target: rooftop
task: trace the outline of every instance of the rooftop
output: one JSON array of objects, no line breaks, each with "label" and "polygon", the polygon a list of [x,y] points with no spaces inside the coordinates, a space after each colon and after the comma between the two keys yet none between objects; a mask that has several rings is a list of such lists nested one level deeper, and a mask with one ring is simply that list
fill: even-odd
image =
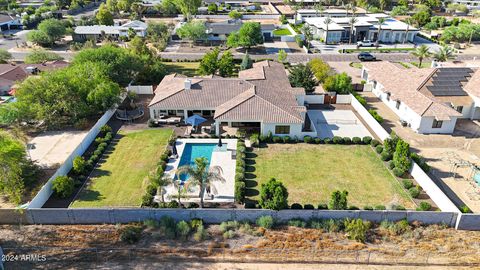
[{"label": "rooftop", "polygon": [[122,25],[116,25],[112,26],[102,25],[79,26],[78,26],[74,29],[75,34],[99,34],[103,32],[106,34],[119,34],[121,30],[122,31],[125,31],[131,28],[135,30],[146,30],[147,26],[147,24],[143,22],[135,20],[124,24]]}]

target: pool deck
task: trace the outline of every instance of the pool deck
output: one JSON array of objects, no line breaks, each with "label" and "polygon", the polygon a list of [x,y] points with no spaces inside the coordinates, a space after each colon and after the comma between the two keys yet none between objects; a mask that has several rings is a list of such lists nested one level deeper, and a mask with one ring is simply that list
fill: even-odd
[{"label": "pool deck", "polygon": [[[223,176],[226,181],[225,183],[217,182],[214,183],[218,193],[215,195],[213,200],[206,196],[204,200],[206,202],[234,202],[234,184],[235,176],[236,160],[232,158],[232,151],[236,151],[237,145],[237,139],[222,139],[222,143],[227,145],[227,151],[213,151],[211,159],[210,166],[220,166],[223,171]],[[194,139],[176,139],[176,145],[178,154],[178,158],[173,159],[169,159],[165,172],[173,178],[177,169],[185,147],[186,143],[218,143],[218,139]],[[199,200],[198,195],[199,191],[197,186],[194,189],[187,193],[186,198],[182,198],[182,202],[198,202]],[[171,185],[166,188],[166,200],[175,199],[170,197],[176,197],[177,192],[173,185]]]}]

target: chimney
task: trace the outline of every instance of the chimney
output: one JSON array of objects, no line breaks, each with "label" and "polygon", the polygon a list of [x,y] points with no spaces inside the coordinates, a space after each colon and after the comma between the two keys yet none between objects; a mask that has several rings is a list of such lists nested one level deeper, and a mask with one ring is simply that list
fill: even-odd
[{"label": "chimney", "polygon": [[186,90],[190,90],[191,88],[191,79],[187,79],[189,78],[185,79],[184,84],[185,91]]}]

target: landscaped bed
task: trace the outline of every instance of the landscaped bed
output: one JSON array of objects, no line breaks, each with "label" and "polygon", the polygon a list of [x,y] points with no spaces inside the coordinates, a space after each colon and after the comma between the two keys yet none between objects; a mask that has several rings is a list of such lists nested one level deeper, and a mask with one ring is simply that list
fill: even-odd
[{"label": "landscaped bed", "polygon": [[80,193],[72,205],[72,207],[99,207],[122,206],[139,206],[147,184],[146,179],[151,170],[155,168],[160,157],[164,152],[167,144],[172,134],[172,129],[151,129],[153,130],[133,131],[130,132],[120,131],[112,144],[108,149],[100,163],[92,173],[86,187]]},{"label": "landscaped bed", "polygon": [[400,184],[388,170],[382,161],[369,145],[320,145],[297,143],[299,144],[269,144],[264,148],[256,149],[247,156],[247,164],[252,164],[246,170],[247,198],[254,200],[260,199],[256,190],[260,190],[261,184],[266,182],[273,177],[284,183],[289,192],[288,203],[312,204],[315,206],[328,203],[331,193],[336,190],[348,190],[348,204],[361,208],[368,206],[374,207],[378,205],[401,205],[407,208],[415,208],[413,202]]}]

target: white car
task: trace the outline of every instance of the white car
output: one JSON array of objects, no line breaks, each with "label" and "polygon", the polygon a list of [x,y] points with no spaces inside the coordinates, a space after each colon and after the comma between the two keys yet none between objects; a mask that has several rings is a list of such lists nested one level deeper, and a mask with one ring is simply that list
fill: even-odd
[{"label": "white car", "polygon": [[369,40],[365,40],[357,42],[357,46],[362,47],[371,47],[375,46],[375,43],[373,41]]}]

